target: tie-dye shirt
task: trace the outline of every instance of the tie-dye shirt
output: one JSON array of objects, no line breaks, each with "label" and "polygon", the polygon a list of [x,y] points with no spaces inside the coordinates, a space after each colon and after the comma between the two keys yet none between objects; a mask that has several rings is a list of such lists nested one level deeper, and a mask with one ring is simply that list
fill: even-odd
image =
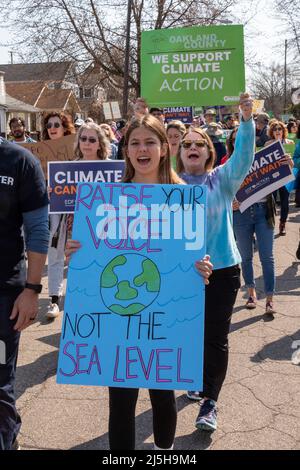
[{"label": "tie-dye shirt", "polygon": [[229,267],[237,264],[241,262],[241,258],[235,241],[232,224],[232,203],[233,199],[250,168],[254,158],[255,138],[255,131],[254,122],[252,119],[246,122],[242,121],[240,125],[237,133],[234,152],[229,160],[223,165],[216,167],[213,171],[199,175],[194,175],[181,172],[180,177],[188,184],[201,184],[206,185],[208,189],[207,204],[207,246],[206,253],[210,255],[214,270]]}]

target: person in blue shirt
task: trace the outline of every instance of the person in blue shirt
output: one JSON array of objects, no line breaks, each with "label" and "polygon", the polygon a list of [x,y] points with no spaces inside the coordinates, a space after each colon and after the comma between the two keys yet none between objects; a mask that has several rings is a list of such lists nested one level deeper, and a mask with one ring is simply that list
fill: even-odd
[{"label": "person in blue shirt", "polygon": [[212,143],[208,135],[201,128],[192,128],[183,136],[180,150],[177,156],[177,171],[182,179],[189,184],[201,184],[206,185],[208,190],[207,203],[207,252],[210,256],[214,269],[205,293],[205,328],[204,351],[204,382],[203,393],[196,391],[188,391],[188,398],[195,400],[202,400],[199,414],[196,420],[196,427],[202,430],[213,431],[217,428],[217,410],[216,403],[223,383],[225,379],[228,363],[228,338],[233,308],[240,285],[240,270],[239,265],[241,258],[234,237],[232,222],[232,204],[234,197],[251,166],[254,157],[255,135],[255,129],[252,113],[253,102],[249,94],[245,93],[240,96],[240,107],[242,118],[236,137],[235,149],[230,159],[223,165],[214,168],[216,154]]}]

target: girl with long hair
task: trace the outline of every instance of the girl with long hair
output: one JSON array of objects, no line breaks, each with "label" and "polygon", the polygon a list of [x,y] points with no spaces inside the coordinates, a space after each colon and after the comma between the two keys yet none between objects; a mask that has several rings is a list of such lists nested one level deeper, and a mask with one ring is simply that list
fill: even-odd
[{"label": "girl with long hair", "polygon": [[[123,182],[155,184],[183,184],[183,182],[171,167],[168,141],[164,127],[159,120],[150,115],[145,115],[132,121],[125,136],[125,171]],[[109,387],[109,441],[111,450],[129,450],[135,448],[135,411],[139,390],[132,388],[123,388]],[[149,390],[153,413],[153,428],[155,449],[161,449],[168,450],[173,448],[176,428],[177,416],[175,393],[171,390]],[[209,257],[205,257],[203,261],[197,261],[195,265],[207,284],[210,275],[212,266],[209,261]],[[67,241],[66,253],[67,259],[81,247],[80,242],[73,240]]]}]

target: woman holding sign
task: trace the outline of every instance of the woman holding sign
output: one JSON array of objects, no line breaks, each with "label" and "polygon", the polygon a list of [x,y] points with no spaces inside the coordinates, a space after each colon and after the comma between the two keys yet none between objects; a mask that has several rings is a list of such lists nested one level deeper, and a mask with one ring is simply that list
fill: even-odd
[{"label": "woman holding sign", "polygon": [[[268,135],[271,140],[267,141],[264,146],[268,146],[278,141],[283,145],[288,144],[286,145],[294,144],[294,141],[288,139],[288,131],[286,127],[282,121],[273,120],[268,130]],[[286,236],[286,227],[285,227],[288,216],[289,210],[289,192],[284,185],[283,187],[279,188],[280,204],[281,207],[280,214],[279,235]]]},{"label": "woman holding sign", "polygon": [[[166,133],[163,125],[159,120],[150,115],[146,115],[133,120],[125,136],[125,175],[122,182],[157,184],[183,184],[183,182],[171,168],[169,147]],[[139,390],[134,388],[123,388],[109,387],[109,441],[111,450],[130,450],[135,448],[135,411]],[[149,390],[153,413],[153,426],[155,449],[161,449],[168,450],[173,448],[176,428],[177,416],[176,403],[174,391],[170,390]],[[212,265],[207,256],[204,260],[196,262],[195,266],[204,279],[206,284],[211,273]],[[80,248],[80,242],[70,239],[67,243],[66,255],[67,259]]]},{"label": "woman holding sign", "polygon": [[[52,214],[49,216],[50,238],[50,243],[48,253],[48,288],[50,301],[46,315],[48,319],[54,319],[59,315],[60,311],[59,303],[63,292],[64,251],[67,232],[66,215]],[[42,137],[43,140],[56,140],[71,134],[75,134],[75,129],[69,117],[63,113],[52,112],[46,115],[44,121]]]},{"label": "woman holding sign", "polygon": [[[275,270],[273,250],[275,221],[276,209],[273,194],[269,194],[250,206],[242,214],[239,210],[239,203],[234,200],[233,207],[233,225],[237,243],[242,259],[242,270],[243,276],[248,292],[248,298],[246,305],[246,309],[255,309],[257,305],[257,297],[255,285],[253,262],[253,237],[256,236],[258,250],[262,268],[266,300],[265,313],[268,319],[272,319],[275,312],[273,302],[273,298],[275,290]],[[292,161],[289,155],[285,155],[280,161],[280,165],[293,165]]]},{"label": "woman holding sign", "polygon": [[209,285],[206,286],[205,307],[204,371],[204,389],[202,394],[197,391],[188,391],[188,398],[195,400],[203,400],[195,425],[199,430],[214,431],[217,427],[217,410],[216,403],[226,375],[228,360],[228,336],[233,308],[240,285],[240,271],[239,264],[241,260],[234,237],[232,226],[232,203],[235,195],[251,166],[254,156],[255,132],[252,116],[252,100],[249,95],[245,93],[240,96],[240,108],[242,115],[242,120],[236,135],[235,149],[230,159],[224,164],[213,169],[216,157],[213,144],[209,137],[203,129],[197,128],[191,128],[183,137],[180,151],[177,157],[177,170],[181,177],[189,184],[204,184],[208,187],[207,206],[207,251],[210,255],[214,268]]}]

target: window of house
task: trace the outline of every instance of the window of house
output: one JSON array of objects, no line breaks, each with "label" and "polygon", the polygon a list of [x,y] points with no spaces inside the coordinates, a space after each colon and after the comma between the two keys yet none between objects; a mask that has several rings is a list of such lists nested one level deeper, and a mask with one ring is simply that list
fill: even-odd
[{"label": "window of house", "polygon": [[90,88],[85,88],[84,91],[85,98],[91,98],[92,96],[92,89]]}]

